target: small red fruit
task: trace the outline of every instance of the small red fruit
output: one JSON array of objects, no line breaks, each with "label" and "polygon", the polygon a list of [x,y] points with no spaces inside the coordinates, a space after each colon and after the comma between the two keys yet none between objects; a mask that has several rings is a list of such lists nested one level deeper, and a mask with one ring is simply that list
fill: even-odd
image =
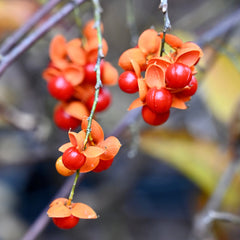
[{"label": "small red fruit", "polygon": [[142,109],[142,116],[145,122],[151,125],[155,126],[160,125],[164,123],[168,120],[170,113],[170,111],[158,114],[152,111],[149,107],[145,105]]},{"label": "small red fruit", "polygon": [[59,100],[63,100],[64,101],[69,100],[72,96],[74,92],[74,88],[71,84],[71,83],[66,80],[63,76],[58,76],[53,78],[48,82],[48,83],[47,87],[50,94],[55,98]]},{"label": "small red fruit", "polygon": [[65,167],[71,170],[76,170],[80,169],[83,164],[85,163],[86,159],[85,155],[79,152],[76,148],[77,147],[70,147],[63,153],[62,157],[62,161]]},{"label": "small red fruit", "polygon": [[167,87],[176,89],[179,88],[183,88],[188,85],[191,80],[192,76],[192,72],[191,70],[188,66],[181,63],[174,63],[167,68],[165,77],[166,79],[166,83]]},{"label": "small red fruit", "polygon": [[[89,63],[85,65],[85,76],[84,80],[87,84],[88,83],[95,85],[96,83],[96,73],[95,69],[96,63]],[[104,61],[102,60],[100,64],[100,75],[102,76],[103,69],[104,65]]]},{"label": "small red fruit", "polygon": [[[111,102],[111,98],[112,99],[110,91],[106,88],[101,88],[99,92],[98,101],[96,107],[95,112],[100,112],[106,110],[109,106]],[[89,110],[91,110],[94,100],[95,95],[93,95],[88,99],[86,104]]]},{"label": "small red fruit", "polygon": [[61,129],[64,130],[74,129],[78,127],[81,123],[81,120],[77,119],[78,118],[73,117],[66,112],[62,106],[57,106],[55,109],[53,117],[54,119],[55,124]]},{"label": "small red fruit", "polygon": [[161,113],[168,112],[171,106],[172,102],[172,96],[170,92],[166,89],[164,88],[158,89],[155,87],[149,90],[146,97],[146,101],[147,105],[153,112],[157,113]]},{"label": "small red fruit", "polygon": [[80,219],[72,215],[68,217],[66,217],[52,218],[54,224],[58,227],[62,229],[70,229],[74,227],[78,224],[79,220]]},{"label": "small red fruit", "polygon": [[181,98],[182,97],[188,97],[193,96],[196,92],[198,87],[198,83],[196,78],[193,75],[192,78],[188,85],[187,84],[187,88],[184,89],[180,92],[176,93],[176,96]]},{"label": "small red fruit", "polygon": [[135,93],[138,91],[138,80],[137,76],[134,72],[130,71],[124,71],[119,77],[118,83],[121,90],[125,92],[130,94]]},{"label": "small red fruit", "polygon": [[113,158],[109,160],[101,160],[100,158],[99,164],[97,166],[93,171],[94,172],[100,172],[106,170],[112,165],[114,158]]}]

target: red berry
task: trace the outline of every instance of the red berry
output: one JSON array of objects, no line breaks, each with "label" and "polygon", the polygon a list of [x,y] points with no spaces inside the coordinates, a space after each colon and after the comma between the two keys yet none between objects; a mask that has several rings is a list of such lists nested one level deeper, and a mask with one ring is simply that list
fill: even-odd
[{"label": "red berry", "polygon": [[[96,83],[96,73],[95,69],[96,63],[89,63],[85,65],[85,76],[84,81],[91,84],[95,85]],[[103,59],[100,64],[100,75],[102,76],[103,69],[104,63]]]},{"label": "red berry", "polygon": [[198,87],[198,83],[196,78],[193,75],[192,78],[188,85],[186,86],[189,87],[184,89],[180,92],[176,93],[176,96],[181,98],[182,97],[188,97],[193,96],[196,92]]},{"label": "red berry", "polygon": [[192,72],[190,68],[188,66],[181,63],[174,63],[167,68],[165,77],[166,79],[166,83],[167,87],[172,88],[183,88],[187,85],[188,85],[192,77]]},{"label": "red berry", "polygon": [[66,112],[62,106],[57,106],[55,109],[53,118],[55,123],[60,129],[65,130],[74,129],[78,127],[81,123],[81,120],[77,119],[78,118],[73,117]]},{"label": "red berry", "polygon": [[100,172],[106,170],[112,165],[114,158],[113,158],[109,160],[101,160],[100,158],[99,164],[97,166],[93,171],[94,172]]},{"label": "red berry", "polygon": [[62,229],[69,229],[75,227],[79,221],[79,218],[76,217],[72,215],[68,217],[66,217],[52,218],[54,224],[58,227]]},{"label": "red berry", "polygon": [[[106,88],[101,88],[99,92],[98,100],[95,111],[98,112],[100,112],[106,110],[109,106],[111,102],[111,95],[110,91]],[[94,100],[94,95],[93,95],[88,99],[86,104],[89,110],[91,110]]]},{"label": "red berry", "polygon": [[71,98],[74,92],[74,87],[62,76],[58,76],[53,78],[48,82],[48,83],[47,87],[50,94],[55,98],[59,100],[61,100],[65,101]]},{"label": "red berry", "polygon": [[85,155],[79,152],[76,148],[77,147],[70,147],[63,153],[62,157],[62,161],[65,167],[71,170],[76,170],[80,169],[83,164],[85,163],[86,159]]},{"label": "red berry", "polygon": [[152,111],[149,107],[145,105],[142,109],[142,116],[145,122],[151,125],[158,126],[156,125],[160,125],[164,123],[168,120],[170,113],[170,111],[158,114]]},{"label": "red berry", "polygon": [[169,111],[170,108],[172,103],[172,96],[170,92],[166,89],[164,88],[158,89],[155,87],[149,90],[146,97],[146,101],[147,105],[153,112],[158,113],[163,113]]},{"label": "red berry", "polygon": [[131,71],[124,71],[119,77],[118,83],[121,90],[127,93],[136,93],[138,90],[138,79],[135,73]]}]

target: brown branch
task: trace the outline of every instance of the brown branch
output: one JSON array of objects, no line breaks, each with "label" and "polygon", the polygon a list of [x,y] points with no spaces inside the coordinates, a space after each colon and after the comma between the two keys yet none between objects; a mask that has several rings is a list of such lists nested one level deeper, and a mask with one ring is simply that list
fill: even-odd
[{"label": "brown branch", "polygon": [[8,67],[9,66],[22,54],[27,50],[43,36],[54,26],[58,23],[67,15],[72,11],[73,11],[75,7],[87,1],[88,0],[72,0],[72,1],[64,5],[58,12],[48,19],[45,23],[40,26],[28,36],[14,48],[6,55],[2,57],[0,67],[0,77]]}]

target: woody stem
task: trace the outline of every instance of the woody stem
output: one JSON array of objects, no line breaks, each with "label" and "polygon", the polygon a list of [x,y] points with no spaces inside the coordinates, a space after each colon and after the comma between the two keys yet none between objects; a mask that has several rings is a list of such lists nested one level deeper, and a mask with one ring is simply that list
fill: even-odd
[{"label": "woody stem", "polygon": [[[55,25],[59,22],[67,15],[71,12],[78,6],[87,1],[85,0],[72,0],[67,3],[47,20],[46,21],[45,23],[41,25],[32,32],[18,44],[15,47],[10,50],[11,46],[2,47],[0,51],[6,52],[4,51],[8,50],[6,54],[4,54],[0,55],[0,77],[8,67],[21,55],[27,50],[43,36]],[[15,36],[13,40],[14,44],[15,42]]]},{"label": "woody stem", "polygon": [[101,12],[102,10],[98,0],[92,0],[92,2],[94,6],[94,13],[95,27],[97,31],[98,45],[98,56],[97,61],[95,66],[96,76],[96,83],[95,88],[94,101],[91,110],[88,120],[88,124],[86,132],[86,138],[85,136],[84,146],[85,148],[91,133],[91,127],[92,121],[96,107],[98,102],[98,98],[100,89],[102,86],[101,76],[101,72],[100,67],[101,61],[104,57],[103,51],[102,48],[102,42],[101,23]]},{"label": "woody stem", "polygon": [[162,11],[164,16],[164,22],[163,35],[161,47],[160,56],[162,56],[164,52],[165,40],[165,38],[167,30],[171,28],[171,25],[170,20],[168,14],[168,0],[161,0],[159,7]]}]

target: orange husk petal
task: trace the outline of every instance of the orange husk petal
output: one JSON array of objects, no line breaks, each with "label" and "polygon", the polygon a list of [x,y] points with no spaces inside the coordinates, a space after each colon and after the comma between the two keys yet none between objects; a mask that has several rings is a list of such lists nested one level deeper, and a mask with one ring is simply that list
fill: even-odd
[{"label": "orange husk petal", "polygon": [[83,173],[89,172],[96,168],[99,163],[100,160],[99,157],[95,157],[97,158],[86,158],[86,160],[83,166],[80,168],[80,172]]},{"label": "orange husk petal", "polygon": [[148,87],[145,81],[146,80],[142,78],[138,78],[138,84],[139,94],[139,98],[143,101],[145,101],[146,96],[148,91]]},{"label": "orange husk petal", "polygon": [[185,103],[186,99],[187,98],[178,98],[174,95],[172,95],[172,103],[171,107],[184,110],[185,109],[187,109],[187,107]]},{"label": "orange husk petal", "polygon": [[186,49],[183,50],[183,51],[179,51],[177,55],[175,60],[176,62],[184,64],[190,67],[194,65],[196,64],[194,63],[197,63],[200,57],[200,52],[198,50],[184,51],[184,50],[188,50]]},{"label": "orange husk petal", "polygon": [[130,105],[128,109],[128,111],[132,110],[136,108],[144,106],[146,104],[139,98],[138,98],[134,100]]},{"label": "orange husk petal", "polygon": [[75,132],[69,131],[68,133],[69,139],[71,143],[73,146],[77,146],[78,142],[77,141],[77,133]]},{"label": "orange husk petal", "polygon": [[57,204],[65,205],[63,204],[67,203],[68,199],[64,198],[58,198],[54,200],[50,203],[49,207],[51,207]]},{"label": "orange husk petal", "polygon": [[67,51],[66,50],[66,42],[65,38],[61,35],[56,35],[52,40],[49,47],[49,56],[51,60],[54,64],[57,67],[61,69],[65,68],[68,64],[68,61],[64,58],[66,58]]},{"label": "orange husk petal", "polygon": [[152,29],[147,29],[141,34],[138,40],[138,46],[145,55],[156,53],[159,51],[161,44],[161,39],[156,30]]},{"label": "orange husk petal", "polygon": [[104,149],[100,148],[102,147],[93,146],[89,146],[82,152],[86,157],[87,158],[94,158],[98,157],[104,153]]},{"label": "orange husk petal", "polygon": [[60,156],[57,160],[55,164],[55,167],[57,171],[60,175],[65,176],[65,177],[73,175],[76,171],[77,170],[71,170],[65,167],[65,166],[62,161],[62,156]]},{"label": "orange husk petal", "polygon": [[104,149],[104,153],[100,156],[101,160],[109,160],[115,157],[119,150],[121,146],[121,144],[117,137],[111,136],[107,138],[102,142],[97,145],[103,149]]},{"label": "orange husk petal", "polygon": [[84,66],[86,63],[86,53],[84,49],[81,46],[82,43],[80,39],[74,39],[67,43],[67,53],[72,62],[79,65]]},{"label": "orange husk petal", "polygon": [[70,65],[68,67],[64,69],[63,74],[66,80],[69,82],[74,86],[76,86],[83,82],[85,73],[84,68],[80,66]]},{"label": "orange husk petal", "polygon": [[168,66],[172,64],[170,60],[171,59],[168,59],[164,57],[155,57],[151,58],[148,62],[148,65],[154,64],[159,66],[163,69],[166,70]]},{"label": "orange husk petal", "polygon": [[71,211],[72,215],[81,219],[96,219],[97,217],[97,215],[95,211],[89,206],[83,203],[75,203],[72,208]]},{"label": "orange husk petal", "polygon": [[59,218],[71,216],[71,210],[67,207],[61,204],[57,204],[59,205],[54,205],[48,209],[47,213],[48,217],[53,218]]},{"label": "orange husk petal", "polygon": [[193,42],[187,42],[183,43],[183,44],[181,48],[182,50],[184,49],[188,49],[188,51],[193,50],[199,51],[199,56],[201,57],[203,56],[203,52],[201,48],[196,44]]},{"label": "orange husk petal", "polygon": [[66,143],[60,146],[58,149],[60,152],[65,152],[68,148],[73,147],[72,143],[71,142],[67,142],[69,143]]},{"label": "orange husk petal", "polygon": [[88,117],[89,116],[89,112],[86,106],[82,103],[78,101],[73,101],[63,106],[65,111],[70,115],[80,120],[81,120],[85,117]]},{"label": "orange husk petal", "polygon": [[69,130],[68,134],[70,141],[71,142],[73,146],[78,146],[79,150],[82,150],[84,146],[84,140],[86,136],[86,132],[85,131],[81,131],[78,133],[70,131]]},{"label": "orange husk petal", "polygon": [[[97,31],[95,27],[95,21],[93,20],[91,20],[87,22],[83,29],[83,34],[87,39],[88,37],[88,39],[97,37]],[[103,34],[103,25],[101,22],[100,29],[101,27],[101,31]]]},{"label": "orange husk petal", "polygon": [[95,89],[94,85],[90,84],[87,84],[83,83],[79,86],[75,86],[75,90],[74,97],[82,101],[82,102],[86,102],[89,98],[90,96],[94,95]]},{"label": "orange husk petal", "polygon": [[[98,122],[93,119],[92,118],[91,129],[91,136],[95,144],[104,140],[104,133],[102,128]],[[86,130],[88,125],[88,120],[89,119],[85,118],[82,120],[81,127],[84,130]]]},{"label": "orange husk petal", "polygon": [[[173,48],[175,49],[177,48],[181,48],[183,44],[183,41],[181,39],[174,35],[170,34],[166,34],[165,37],[165,42]],[[163,34],[161,31],[160,36],[162,38],[163,38]]]},{"label": "orange husk petal", "polygon": [[141,77],[141,69],[139,65],[136,61],[132,60],[130,60],[131,63],[134,71],[137,77]]},{"label": "orange husk petal", "polygon": [[49,67],[51,68],[47,68],[43,71],[42,75],[43,79],[44,79],[48,82],[49,81],[53,78],[61,75],[61,71],[55,68],[53,68]]},{"label": "orange husk petal", "polygon": [[145,77],[145,81],[148,87],[152,88],[155,87],[159,89],[165,86],[165,73],[163,69],[158,65],[154,64],[150,65],[149,65],[146,71]]},{"label": "orange husk petal", "polygon": [[114,67],[113,67],[111,63],[105,61],[104,63],[102,75],[102,80],[101,78],[103,85],[110,85],[108,86],[115,85],[117,83],[119,75],[117,69]]},{"label": "orange husk petal", "polygon": [[145,69],[145,67],[146,61],[145,56],[142,51],[138,48],[132,48],[123,52],[120,57],[118,63],[120,67],[126,71],[133,71],[134,69],[132,63],[132,61],[137,62],[139,65],[141,70]]}]

